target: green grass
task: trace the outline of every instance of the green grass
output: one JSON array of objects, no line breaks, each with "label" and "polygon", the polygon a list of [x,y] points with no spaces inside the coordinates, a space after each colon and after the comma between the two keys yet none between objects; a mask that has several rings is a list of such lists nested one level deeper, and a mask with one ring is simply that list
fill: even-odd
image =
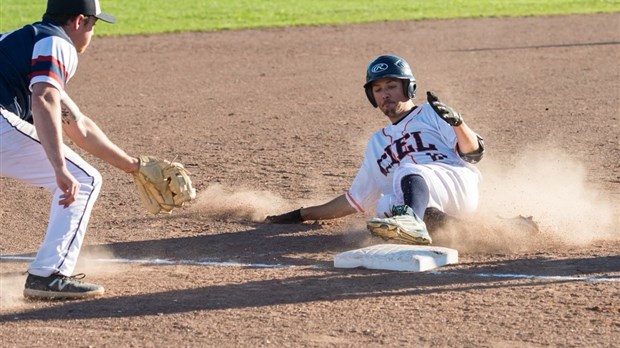
[{"label": "green grass", "polygon": [[[486,17],[576,14],[620,12],[620,0],[100,0],[103,10],[116,16],[119,21],[114,26],[102,22],[96,27],[97,35],[118,35],[192,31],[207,31],[270,27],[356,23],[386,21]],[[7,31],[38,20],[44,11],[46,0],[0,0],[0,32]]]}]

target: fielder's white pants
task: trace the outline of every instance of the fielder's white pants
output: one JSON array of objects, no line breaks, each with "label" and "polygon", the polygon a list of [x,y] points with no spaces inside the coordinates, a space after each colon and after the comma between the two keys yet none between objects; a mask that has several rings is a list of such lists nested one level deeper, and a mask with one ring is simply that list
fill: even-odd
[{"label": "fielder's white pants", "polygon": [[[48,225],[44,240],[28,270],[31,274],[45,277],[57,272],[68,277],[73,274],[82,244],[92,209],[99,194],[102,182],[100,173],[66,145],[63,149],[68,170],[80,183],[80,188],[75,201],[66,208],[58,204],[62,192],[57,186],[55,174],[43,148],[40,143],[34,126],[8,111],[0,108],[0,175],[17,179],[33,185],[46,188],[53,194]],[[20,205],[27,209],[28,202],[14,202]],[[26,231],[13,231],[16,236]]]},{"label": "fielder's white pants", "polygon": [[415,164],[407,163],[400,166],[393,175],[393,193],[384,195],[377,201],[376,212],[379,217],[391,216],[391,206],[404,204],[403,191],[401,185],[402,179],[408,175],[419,175],[423,177],[429,189],[429,200],[428,207],[436,208],[450,215],[456,216],[474,212],[477,208],[479,200],[479,193],[480,173],[474,168],[463,166],[450,166],[439,163],[425,164]]}]

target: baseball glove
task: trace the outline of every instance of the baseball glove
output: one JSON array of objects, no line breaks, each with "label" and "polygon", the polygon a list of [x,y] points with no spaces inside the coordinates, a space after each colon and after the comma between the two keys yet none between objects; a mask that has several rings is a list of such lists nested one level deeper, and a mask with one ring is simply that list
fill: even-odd
[{"label": "baseball glove", "polygon": [[139,170],[132,174],[138,191],[143,204],[148,211],[154,214],[162,212],[169,213],[176,207],[182,207],[184,203],[190,201],[196,197],[196,192],[192,185],[191,179],[187,171],[182,164],[159,159],[151,156],[139,156],[140,166]]}]

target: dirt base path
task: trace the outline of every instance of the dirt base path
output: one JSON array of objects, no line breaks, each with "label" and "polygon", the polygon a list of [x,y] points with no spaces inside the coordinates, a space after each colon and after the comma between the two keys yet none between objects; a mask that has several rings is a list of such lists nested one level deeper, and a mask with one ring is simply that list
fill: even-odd
[{"label": "dirt base path", "polygon": [[[190,169],[200,194],[196,202],[167,216],[150,216],[142,210],[130,177],[85,154],[104,176],[104,188],[93,213],[78,271],[107,287],[105,296],[96,300],[67,302],[25,302],[21,297],[27,264],[43,237],[50,197],[47,192],[4,178],[0,179],[1,301],[0,334],[2,346],[153,346],[286,347],[315,346],[612,347],[620,340],[620,215],[620,64],[620,14],[603,15],[385,23],[361,25],[179,34],[94,39],[67,91],[120,147],[133,154],[148,154],[180,161]],[[459,264],[424,273],[334,269],[331,262],[336,253],[382,242],[368,236],[362,215],[326,222],[287,226],[260,224],[262,216],[325,201],[345,191],[356,173],[368,136],[387,122],[383,114],[371,108],[363,93],[366,63],[383,52],[401,55],[412,64],[422,104],[426,90],[432,90],[462,113],[467,123],[484,137],[489,151],[479,166],[484,176],[481,210],[466,226],[434,232],[435,244],[459,249]],[[537,234],[506,226],[498,217],[531,214],[541,227]]]}]

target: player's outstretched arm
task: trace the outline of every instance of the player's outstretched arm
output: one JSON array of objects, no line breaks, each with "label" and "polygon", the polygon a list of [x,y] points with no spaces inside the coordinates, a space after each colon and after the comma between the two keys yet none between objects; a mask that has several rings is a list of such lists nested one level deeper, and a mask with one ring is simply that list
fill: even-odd
[{"label": "player's outstretched arm", "polygon": [[323,220],[339,218],[355,213],[356,211],[348,202],[345,195],[343,194],[324,204],[297,209],[280,215],[270,215],[265,218],[265,222],[281,224],[294,224],[309,220]]}]

